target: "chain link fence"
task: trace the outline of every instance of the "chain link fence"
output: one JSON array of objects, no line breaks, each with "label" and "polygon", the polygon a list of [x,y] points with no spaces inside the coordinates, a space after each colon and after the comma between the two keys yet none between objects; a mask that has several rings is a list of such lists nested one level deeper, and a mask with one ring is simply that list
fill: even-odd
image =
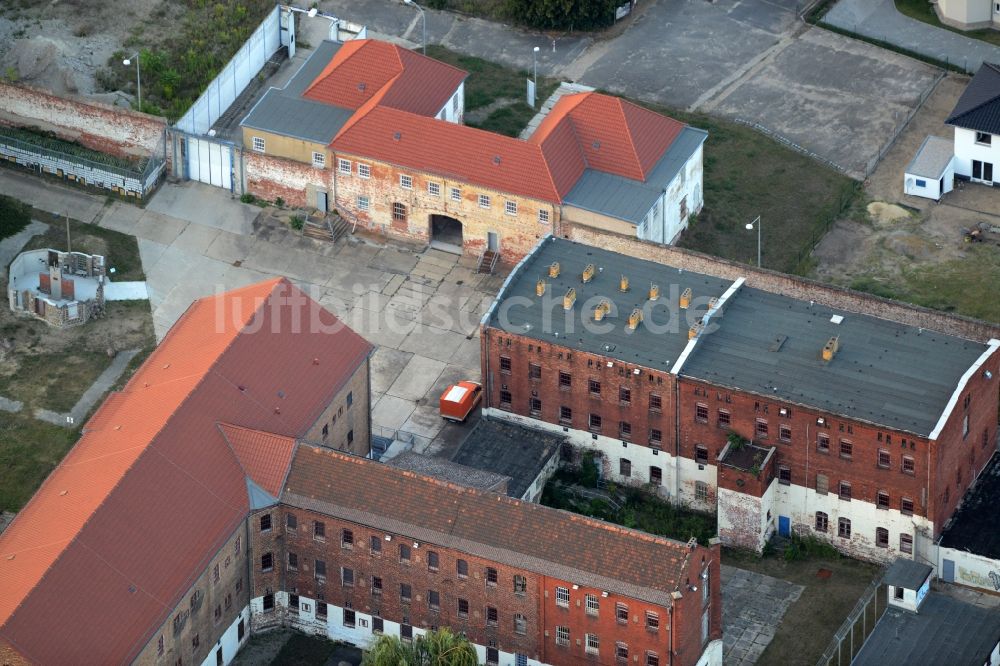
[{"label": "chain link fence", "polygon": [[[887,609],[887,601],[884,597],[886,587],[883,583],[886,570],[882,569],[861,596],[858,602],[834,636],[831,642],[818,661],[816,666],[850,666],[866,640],[870,636],[879,620]],[[879,602],[881,596],[883,601]]]}]

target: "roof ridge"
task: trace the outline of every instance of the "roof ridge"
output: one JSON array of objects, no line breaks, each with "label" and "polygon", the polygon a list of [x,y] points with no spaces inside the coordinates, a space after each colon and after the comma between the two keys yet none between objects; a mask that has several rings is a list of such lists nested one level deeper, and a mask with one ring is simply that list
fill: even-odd
[{"label": "roof ridge", "polygon": [[332,146],[336,141],[359,121],[380,106],[381,99],[382,100],[402,73],[398,73],[390,79],[375,93],[365,102],[354,111],[351,116],[341,127],[333,137],[328,145]]},{"label": "roof ridge", "polygon": [[632,128],[627,115],[626,115],[623,101],[621,97],[615,96],[619,113],[620,113],[627,140],[639,172],[642,182],[646,182],[647,174],[643,166],[634,142]]}]

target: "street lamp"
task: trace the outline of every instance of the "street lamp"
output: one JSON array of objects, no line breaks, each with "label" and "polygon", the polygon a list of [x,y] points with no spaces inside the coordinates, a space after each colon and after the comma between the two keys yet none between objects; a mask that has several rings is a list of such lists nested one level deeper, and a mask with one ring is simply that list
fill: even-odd
[{"label": "street lamp", "polygon": [[141,86],[139,52],[137,52],[132,56],[122,61],[123,65],[130,66],[133,59],[135,60],[137,75],[137,94],[138,110],[141,111]]},{"label": "street lamp", "polygon": [[537,55],[541,49],[538,45],[533,48],[533,80],[537,90]]},{"label": "street lamp", "polygon": [[426,54],[426,16],[423,8],[418,5],[414,0],[403,0],[404,4],[414,7],[420,12],[422,23],[422,30],[423,34],[422,43],[422,51],[425,56]]},{"label": "street lamp", "polygon": [[761,218],[759,214],[752,223],[747,223],[744,227],[748,230],[753,230],[756,224],[758,233],[757,264],[759,269],[761,266]]}]

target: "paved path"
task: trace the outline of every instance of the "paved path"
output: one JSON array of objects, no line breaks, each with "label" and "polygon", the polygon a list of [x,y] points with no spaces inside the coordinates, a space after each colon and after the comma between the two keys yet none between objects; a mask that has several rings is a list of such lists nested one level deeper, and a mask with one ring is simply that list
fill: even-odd
[{"label": "paved path", "polygon": [[80,424],[90,411],[96,405],[118,380],[134,356],[138,354],[140,350],[125,350],[117,353],[111,363],[97,378],[93,383],[83,394],[69,413],[60,413],[43,409],[38,409],[34,412],[36,418],[59,426],[70,427]]},{"label": "paved path", "polygon": [[970,73],[975,73],[984,60],[1000,64],[1000,47],[913,19],[897,11],[893,0],[840,0],[823,18],[825,23],[898,46],[963,68]]},{"label": "paved path", "polygon": [[13,413],[20,412],[23,407],[23,402],[10,399],[0,396],[0,410]]},{"label": "paved path", "polygon": [[762,574],[722,564],[722,577],[724,662],[728,666],[750,666],[756,662],[769,644],[790,605],[800,597],[804,587]]},{"label": "paved path", "polygon": [[41,234],[48,230],[49,226],[33,219],[23,230],[0,241],[0,264],[6,275],[6,270],[10,263],[21,251],[25,244],[33,237]]}]

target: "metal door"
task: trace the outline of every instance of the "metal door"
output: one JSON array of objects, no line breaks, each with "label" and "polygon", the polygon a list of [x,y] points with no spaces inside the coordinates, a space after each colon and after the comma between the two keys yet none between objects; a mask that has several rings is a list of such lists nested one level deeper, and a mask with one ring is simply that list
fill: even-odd
[{"label": "metal door", "polygon": [[499,249],[499,239],[497,233],[492,231],[488,233],[487,243],[487,247],[490,251],[497,252]]},{"label": "metal door", "polygon": [[187,172],[190,179],[226,189],[232,191],[232,148],[228,145],[209,140],[188,137],[186,140]]},{"label": "metal door", "polygon": [[317,191],[316,196],[316,206],[318,210],[323,212],[327,212],[328,208],[327,207],[328,203],[327,192],[323,191]]},{"label": "metal door", "polygon": [[942,580],[949,583],[954,582],[954,573],[955,565],[954,561],[947,559],[942,559]]},{"label": "metal door", "polygon": [[790,522],[790,517],[784,516],[779,515],[778,520],[778,531],[780,536],[785,537],[790,537],[791,533]]}]

